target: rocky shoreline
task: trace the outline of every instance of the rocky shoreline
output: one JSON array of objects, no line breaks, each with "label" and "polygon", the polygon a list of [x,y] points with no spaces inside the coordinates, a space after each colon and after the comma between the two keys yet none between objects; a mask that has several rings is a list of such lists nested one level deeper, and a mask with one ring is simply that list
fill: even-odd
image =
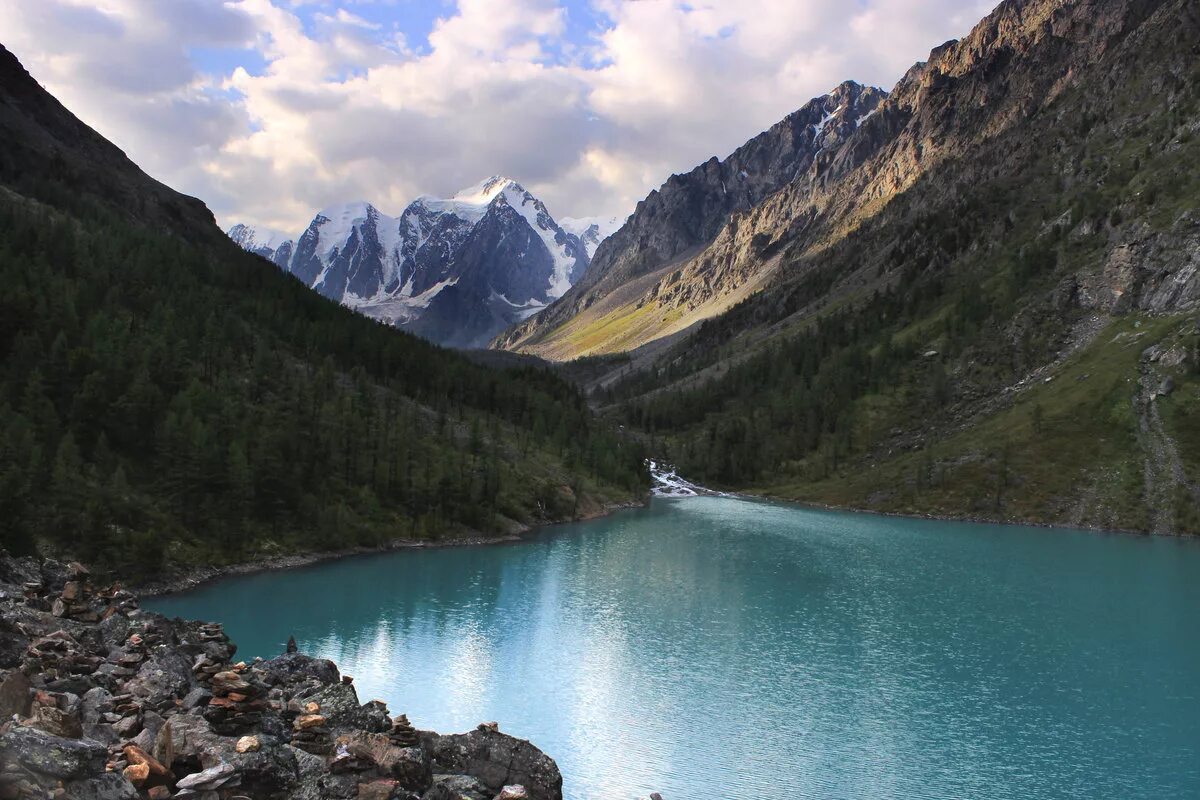
[{"label": "rocky shoreline", "polygon": [[519,543],[556,526],[600,518],[620,510],[644,507],[645,503],[628,501],[604,504],[598,511],[581,515],[575,519],[550,522],[505,534],[468,536],[439,540],[397,539],[375,547],[359,547],[328,551],[269,556],[229,565],[203,565],[168,572],[154,581],[131,585],[129,589],[141,597],[161,596],[187,591],[218,580],[270,571],[295,569],[355,556],[366,556],[412,549],[417,550],[438,548],[486,546]]},{"label": "rocky shoreline", "polygon": [[118,586],[97,587],[84,566],[0,555],[0,799],[65,798],[69,800],[164,800],[168,798],[298,800],[366,798],[378,800],[562,800],[562,777],[554,761],[528,742],[502,733],[493,722],[463,734],[447,735],[415,730],[404,715],[392,716],[381,700],[359,701],[351,676],[341,675],[335,663],[301,654],[290,644],[287,652],[269,660],[234,661],[235,647],[218,624],[170,619],[140,609],[134,595]]}]

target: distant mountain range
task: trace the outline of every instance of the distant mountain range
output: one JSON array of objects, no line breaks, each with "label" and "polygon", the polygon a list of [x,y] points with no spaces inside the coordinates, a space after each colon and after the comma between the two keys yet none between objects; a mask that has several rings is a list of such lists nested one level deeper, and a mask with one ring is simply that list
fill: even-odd
[{"label": "distant mountain range", "polygon": [[616,218],[553,219],[544,204],[513,179],[494,176],[447,199],[425,196],[417,198],[396,218],[363,201],[320,211],[298,237],[237,223],[227,231],[230,238],[242,248],[268,259],[319,293],[371,317],[392,324],[443,345],[468,348],[482,346],[503,329],[530,316],[564,294],[583,273],[599,243],[620,225]]}]

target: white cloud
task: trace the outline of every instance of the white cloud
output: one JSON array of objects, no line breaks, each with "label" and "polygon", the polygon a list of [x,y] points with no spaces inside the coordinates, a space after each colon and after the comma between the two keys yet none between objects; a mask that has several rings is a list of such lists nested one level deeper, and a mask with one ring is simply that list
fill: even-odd
[{"label": "white cloud", "polygon": [[[363,15],[369,1],[308,3],[285,0],[0,0],[0,38],[65,105],[122,147],[151,174],[208,202],[225,225],[240,219],[299,231],[317,208],[351,199],[368,199],[394,213],[419,193],[447,194],[492,173],[512,174],[542,196],[556,215],[624,213],[668,176],[732,148],[847,77],[889,87],[909,66],[946,38],[963,34],[990,9],[986,0],[860,0],[850,8],[843,0],[595,0],[594,7],[611,23],[588,39],[569,29],[570,13],[555,0],[461,0],[447,7],[420,46]],[[204,75],[196,49],[247,48],[247,68],[229,66],[223,75]],[[312,5],[305,24],[299,7]]]}]

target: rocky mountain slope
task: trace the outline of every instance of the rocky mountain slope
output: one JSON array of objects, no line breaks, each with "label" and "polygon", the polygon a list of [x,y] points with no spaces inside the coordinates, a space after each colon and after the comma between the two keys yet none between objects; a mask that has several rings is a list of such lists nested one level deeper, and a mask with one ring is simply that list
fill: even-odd
[{"label": "rocky mountain slope", "polygon": [[350,675],[341,675],[335,663],[289,650],[271,659],[235,662],[236,647],[218,624],[172,620],[139,609],[135,598],[118,587],[96,587],[83,566],[10,558],[0,550],[0,792],[5,798],[87,800],[250,798],[257,800],[326,800],[334,798],[448,800],[561,800],[562,778],[554,762],[529,742],[505,735],[491,722],[465,734],[445,735],[415,729],[404,714],[392,716],[382,701],[360,702]]},{"label": "rocky mountain slope", "polygon": [[[846,81],[829,94],[813,100],[721,161],[714,157],[685,175],[675,175],[638,205],[633,215],[598,248],[593,262],[573,289],[543,312],[500,336],[497,342],[501,346],[560,360],[584,355],[628,349],[725,309],[759,285],[762,274],[708,272],[702,291],[672,301],[668,313],[659,315],[651,309],[664,307],[662,292],[665,283],[747,210],[792,181],[808,173],[877,110],[887,94],[877,89]],[[675,313],[686,305],[686,314]]]},{"label": "rocky mountain slope", "polygon": [[564,294],[586,268],[592,251],[607,232],[608,222],[590,220],[576,232],[566,230],[550,215],[544,204],[512,179],[495,176],[448,199],[421,197],[411,203],[398,218],[387,216],[368,203],[355,203],[321,211],[298,238],[236,224],[227,233],[238,245],[273,262],[321,294],[365,314],[441,344],[458,347],[480,347],[502,329],[533,314]]},{"label": "rocky mountain slope", "polygon": [[215,228],[213,215],[202,202],[177,192],[149,177],[118,148],[83,123],[33,81],[15,56],[0,44],[0,166],[0,183],[16,191],[36,195],[54,192],[54,201],[77,208],[91,205],[94,195],[103,195],[106,207],[125,220],[134,221],[197,241],[211,241]]},{"label": "rocky mountain slope", "polygon": [[[1200,88],[1200,13],[1185,0],[1007,0],[961,41],[946,42],[910,70],[871,114],[774,192],[727,219],[710,240],[657,272],[640,272],[642,247],[618,247],[633,233],[630,224],[601,247],[586,278],[558,304],[503,337],[508,346],[560,357],[635,348],[604,372],[601,361],[589,367],[598,399],[694,479],[788,497],[883,510],[1173,532],[1200,530],[1200,399],[1195,312],[1200,296]],[[648,222],[641,241],[675,243],[680,225]],[[697,325],[737,286],[745,287],[737,304]]]}]

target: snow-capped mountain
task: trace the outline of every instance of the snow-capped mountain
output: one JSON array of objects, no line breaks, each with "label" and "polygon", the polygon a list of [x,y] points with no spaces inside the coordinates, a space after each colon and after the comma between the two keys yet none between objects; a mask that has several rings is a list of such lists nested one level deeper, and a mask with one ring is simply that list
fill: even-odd
[{"label": "snow-capped mountain", "polygon": [[262,256],[285,268],[294,247],[294,241],[284,233],[264,228],[256,228],[241,224],[236,224],[227,231],[227,235],[237,244],[244,249]]},{"label": "snow-capped mountain", "polygon": [[418,197],[397,217],[388,216],[364,201],[321,210],[300,237],[291,238],[276,232],[236,224],[227,233],[241,247],[266,257],[321,294],[370,316],[450,346],[467,347],[481,346],[502,329],[533,314],[565,293],[586,268],[591,254],[612,225],[608,220],[587,218],[582,237],[556,222],[543,203],[512,179],[494,176],[449,198]]},{"label": "snow-capped mountain", "polygon": [[579,218],[563,217],[558,220],[562,229],[579,237],[586,249],[589,259],[593,256],[599,244],[621,227],[626,219],[616,216],[592,216]]}]

